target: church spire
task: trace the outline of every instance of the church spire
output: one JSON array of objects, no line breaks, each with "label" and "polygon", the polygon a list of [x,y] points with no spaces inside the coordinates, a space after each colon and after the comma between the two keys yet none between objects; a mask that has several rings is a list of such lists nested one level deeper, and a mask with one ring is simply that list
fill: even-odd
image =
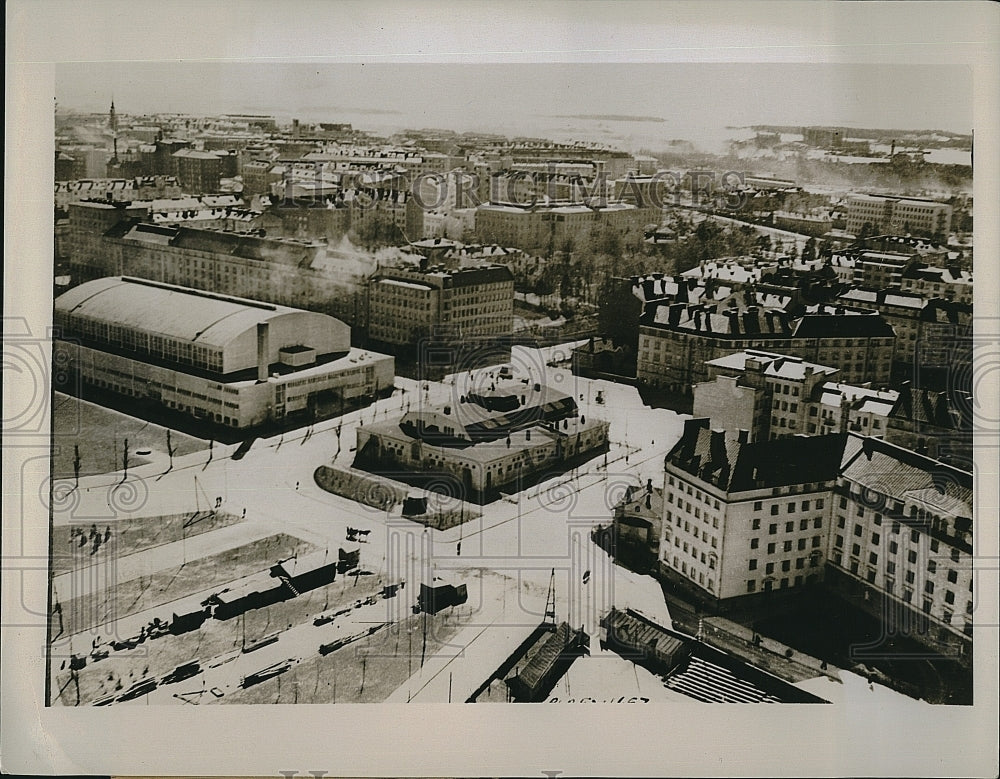
[{"label": "church spire", "polygon": [[112,133],[114,149],[113,156],[113,160],[116,164],[118,160],[117,155],[118,123],[113,96],[112,97],[109,115],[109,125]]}]

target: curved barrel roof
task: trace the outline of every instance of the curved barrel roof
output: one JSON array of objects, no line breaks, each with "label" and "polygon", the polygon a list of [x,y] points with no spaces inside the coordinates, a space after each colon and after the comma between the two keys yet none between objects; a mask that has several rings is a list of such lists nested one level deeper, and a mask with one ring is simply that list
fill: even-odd
[{"label": "curved barrel roof", "polygon": [[55,312],[111,322],[127,328],[158,333],[179,339],[212,346],[223,347],[259,322],[266,322],[285,315],[303,313],[297,309],[145,280],[127,277],[107,277],[84,283],[60,295],[55,301]]}]

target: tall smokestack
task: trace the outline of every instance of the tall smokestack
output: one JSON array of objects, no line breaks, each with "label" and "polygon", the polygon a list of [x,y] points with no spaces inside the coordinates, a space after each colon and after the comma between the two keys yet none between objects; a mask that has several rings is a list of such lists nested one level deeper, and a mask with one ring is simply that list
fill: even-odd
[{"label": "tall smokestack", "polygon": [[269,325],[266,321],[257,323],[257,381],[262,382],[266,381],[268,377],[269,359]]}]

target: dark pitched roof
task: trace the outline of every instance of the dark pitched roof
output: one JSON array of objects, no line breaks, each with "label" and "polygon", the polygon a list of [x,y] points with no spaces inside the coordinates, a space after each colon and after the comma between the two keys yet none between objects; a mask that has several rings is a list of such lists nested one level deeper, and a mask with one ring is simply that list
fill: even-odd
[{"label": "dark pitched roof", "polygon": [[971,433],[973,405],[971,396],[967,393],[955,391],[950,394],[912,387],[908,381],[899,388],[899,395],[890,415],[890,419],[900,419],[916,423]]},{"label": "dark pitched roof", "polygon": [[[451,280],[451,286],[456,287],[471,286],[486,283],[492,283],[508,281],[513,281],[513,275],[508,266],[499,264],[481,267],[459,269],[450,272]],[[444,286],[449,286],[447,280]]]},{"label": "dark pitched roof", "polygon": [[892,327],[879,314],[835,315],[810,315],[802,316],[794,332],[794,338],[849,337],[896,337]]},{"label": "dark pitched roof", "polygon": [[686,420],[684,434],[667,456],[667,463],[730,492],[735,492],[813,482],[823,482],[837,477],[847,435],[839,433],[821,436],[796,436],[744,444],[725,436],[724,431],[708,429],[708,419]]}]

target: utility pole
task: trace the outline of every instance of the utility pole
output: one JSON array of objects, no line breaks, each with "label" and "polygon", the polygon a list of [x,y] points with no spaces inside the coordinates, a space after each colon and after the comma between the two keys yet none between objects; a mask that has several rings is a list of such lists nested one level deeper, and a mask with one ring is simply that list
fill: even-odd
[{"label": "utility pole", "polygon": [[422,633],[423,631],[422,642],[421,669],[425,661],[427,637],[427,628],[426,621],[427,613],[425,610],[423,613],[423,624]]},{"label": "utility pole", "polygon": [[544,619],[550,619],[552,625],[556,625],[555,596],[555,573],[554,568],[551,568],[550,581],[547,593]]}]

